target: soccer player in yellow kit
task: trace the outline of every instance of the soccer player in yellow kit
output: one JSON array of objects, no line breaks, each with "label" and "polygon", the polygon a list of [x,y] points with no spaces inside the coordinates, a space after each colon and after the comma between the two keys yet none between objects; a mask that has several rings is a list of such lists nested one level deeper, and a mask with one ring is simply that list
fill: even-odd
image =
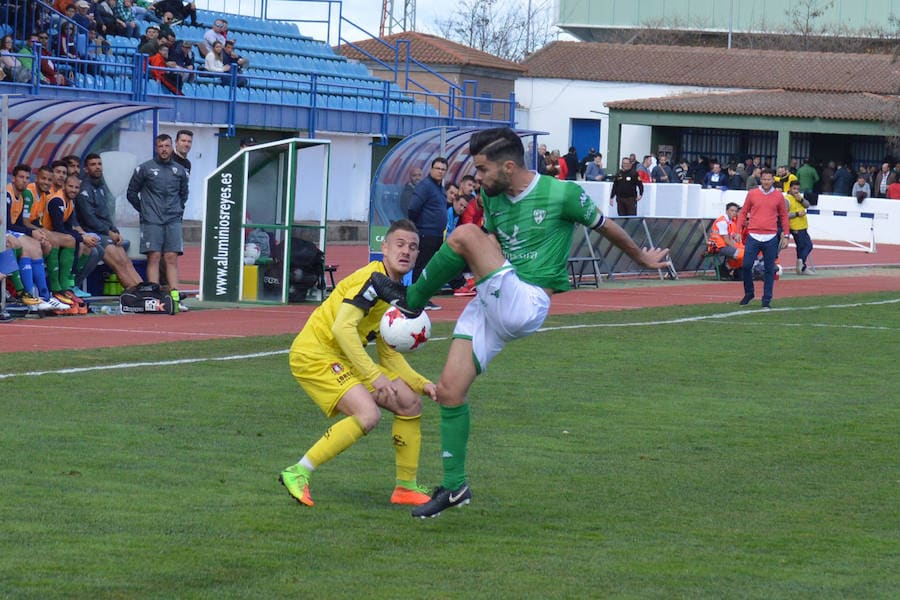
[{"label": "soccer player in yellow kit", "polygon": [[[396,282],[413,269],[418,253],[419,235],[414,224],[405,218],[390,225],[382,245],[383,260],[371,262],[342,280],[323,304],[315,310],[293,343],[290,352],[291,371],[303,389],[328,417],[341,414],[345,417],[333,425],[302,457],[299,462],[282,471],[279,479],[294,499],[307,506],[313,506],[308,483],[313,471],[337,456],[374,428],[380,421],[382,407],[394,413],[392,436],[396,459],[396,481],[391,500],[393,504],[422,505],[430,499],[428,492],[416,481],[421,443],[420,421],[422,393],[436,401],[436,385],[410,367],[403,356],[388,346],[379,335],[380,319],[391,306],[375,296],[369,280],[373,273],[382,273]],[[363,347],[374,338],[379,362],[374,362]]]}]

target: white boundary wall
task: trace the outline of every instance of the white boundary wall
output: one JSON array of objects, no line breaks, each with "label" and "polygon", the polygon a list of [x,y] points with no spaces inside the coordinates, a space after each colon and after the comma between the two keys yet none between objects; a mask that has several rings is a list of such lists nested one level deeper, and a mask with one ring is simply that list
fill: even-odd
[{"label": "white boundary wall", "polygon": [[[866,243],[872,240],[872,227],[874,227],[876,243],[900,244],[900,201],[884,199],[867,199],[861,204],[851,197],[821,195],[815,208],[821,211],[821,215],[809,214],[810,234],[813,240],[852,241]],[[742,206],[747,192],[742,190],[726,191],[703,189],[697,184],[646,184],[644,197],[638,204],[638,216],[698,218],[715,218],[723,214],[725,205],[732,201]],[[618,216],[616,206],[609,206],[610,182],[592,182],[578,181],[599,207],[609,216]],[[875,214],[875,219],[859,217],[860,212]],[[833,215],[833,211],[846,211],[848,216]]]}]

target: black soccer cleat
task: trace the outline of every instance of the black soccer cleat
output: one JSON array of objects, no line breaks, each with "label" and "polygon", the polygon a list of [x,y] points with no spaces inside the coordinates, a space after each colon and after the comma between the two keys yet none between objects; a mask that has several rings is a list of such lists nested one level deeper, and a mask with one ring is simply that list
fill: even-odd
[{"label": "black soccer cleat", "polygon": [[376,272],[371,275],[369,281],[375,293],[379,298],[395,307],[408,317],[413,318],[418,316],[422,313],[422,309],[413,309],[407,306],[406,301],[406,286],[399,282],[390,279],[387,275]]},{"label": "black soccer cleat", "polygon": [[456,490],[450,490],[443,487],[438,487],[433,493],[430,501],[415,508],[411,513],[413,517],[420,518],[424,518],[435,517],[447,508],[456,507],[461,507],[470,503],[472,498],[472,493],[470,487],[465,483]]}]

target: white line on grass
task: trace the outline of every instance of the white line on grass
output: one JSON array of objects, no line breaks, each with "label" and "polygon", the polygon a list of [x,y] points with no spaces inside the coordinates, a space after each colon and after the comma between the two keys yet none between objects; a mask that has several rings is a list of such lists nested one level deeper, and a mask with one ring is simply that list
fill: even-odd
[{"label": "white line on grass", "polygon": [[[219,357],[209,357],[133,363],[123,363],[108,365],[69,368],[43,371],[34,371],[19,373],[0,373],[0,380],[20,376],[38,376],[56,374],[68,374],[94,371],[192,364],[205,362],[241,360],[286,354],[288,349],[274,351]],[[742,310],[666,320],[623,323],[584,324],[565,326],[556,326],[540,328],[540,332],[595,328],[630,327],[676,324],[745,316],[749,315],[758,316],[765,313],[757,308],[753,310]],[[801,307],[789,307],[772,309],[764,312],[790,312],[829,309],[850,308],[900,303],[900,298],[887,300],[861,303],[838,304]],[[845,325],[841,326],[821,325],[807,325],[813,326],[879,329],[893,329],[889,328]],[[449,338],[431,338],[431,341],[443,341]]]}]

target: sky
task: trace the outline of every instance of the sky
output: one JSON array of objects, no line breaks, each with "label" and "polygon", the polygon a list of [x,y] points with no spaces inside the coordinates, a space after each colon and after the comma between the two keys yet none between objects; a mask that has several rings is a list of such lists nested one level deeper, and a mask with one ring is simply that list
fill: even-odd
[{"label": "sky", "polygon": [[[379,32],[382,0],[343,0],[343,16],[368,32],[377,36]],[[416,31],[436,33],[435,21],[445,15],[441,8],[447,4],[446,0],[416,0]],[[268,0],[270,18],[282,18],[301,19],[297,14],[297,3]],[[302,22],[300,28],[302,32],[318,39],[325,39],[324,27]],[[321,16],[311,14],[315,9],[316,3],[306,3],[303,9],[305,13],[302,18],[313,19],[324,19],[327,9],[324,3],[318,5],[321,10]],[[363,39],[366,36],[357,30],[345,27],[341,34],[352,41]],[[396,17],[402,20],[402,7],[405,0],[394,0]],[[517,5],[521,5],[523,14],[527,9],[528,0],[509,0]],[[215,4],[217,0],[207,0],[211,9],[218,10]],[[543,0],[531,0],[535,5]],[[331,39],[332,46],[336,44],[336,40]],[[198,6],[202,9],[204,3],[200,2]],[[258,0],[251,0],[252,4]]]}]

